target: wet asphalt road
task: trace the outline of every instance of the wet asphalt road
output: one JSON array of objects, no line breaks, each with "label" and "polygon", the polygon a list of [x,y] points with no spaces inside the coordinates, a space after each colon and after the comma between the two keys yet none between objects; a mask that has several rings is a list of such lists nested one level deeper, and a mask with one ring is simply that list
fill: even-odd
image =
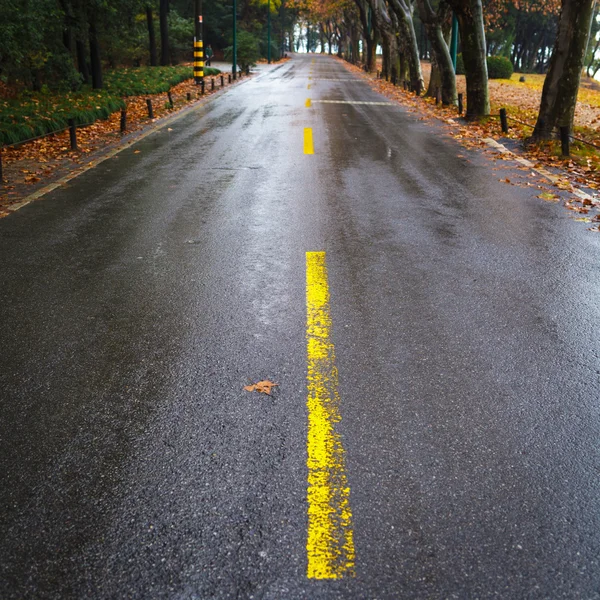
[{"label": "wet asphalt road", "polygon": [[[0,540],[0,597],[5,598],[600,598],[600,301],[600,240],[555,205],[538,200],[531,191],[501,183],[488,156],[464,149],[399,106],[320,103],[316,100],[385,101],[331,58],[299,56],[236,87],[35,203],[0,221]],[[356,554],[356,577],[323,581],[307,580],[305,252],[326,251],[343,420],[338,424],[346,452]],[[243,391],[243,385],[266,378],[281,384],[273,398]],[[314,132],[314,156],[303,153],[303,129]]]}]

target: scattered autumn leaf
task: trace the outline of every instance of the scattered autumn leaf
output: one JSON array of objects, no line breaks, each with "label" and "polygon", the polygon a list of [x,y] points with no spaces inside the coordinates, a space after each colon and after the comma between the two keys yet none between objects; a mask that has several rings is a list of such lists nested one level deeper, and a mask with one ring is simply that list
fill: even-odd
[{"label": "scattered autumn leaf", "polygon": [[269,395],[271,395],[272,388],[280,385],[267,380],[264,380],[252,385],[244,386],[244,390],[251,392],[255,391]]},{"label": "scattered autumn leaf", "polygon": [[590,213],[588,208],[584,208],[573,204],[569,202],[566,202],[565,205],[566,208],[575,212],[582,214],[586,214]]},{"label": "scattered autumn leaf", "polygon": [[547,192],[540,193],[537,197],[547,201],[557,202],[560,198],[560,196],[559,195]]}]

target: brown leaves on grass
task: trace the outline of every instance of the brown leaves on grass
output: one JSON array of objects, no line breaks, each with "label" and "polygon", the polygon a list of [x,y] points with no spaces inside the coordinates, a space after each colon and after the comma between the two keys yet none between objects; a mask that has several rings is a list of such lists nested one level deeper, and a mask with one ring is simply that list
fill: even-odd
[{"label": "brown leaves on grass", "polygon": [[267,395],[271,395],[272,388],[280,385],[272,382],[268,380],[264,380],[252,385],[244,386],[244,390],[251,392],[257,391],[255,392],[263,393]]}]

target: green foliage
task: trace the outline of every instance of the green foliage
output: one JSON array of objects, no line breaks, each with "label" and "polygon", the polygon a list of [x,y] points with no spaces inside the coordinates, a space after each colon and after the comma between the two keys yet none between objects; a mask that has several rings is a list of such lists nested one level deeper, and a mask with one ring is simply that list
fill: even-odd
[{"label": "green foliage", "polygon": [[509,59],[501,56],[492,56],[487,58],[488,79],[510,79],[514,71],[512,63]]},{"label": "green foliage", "polygon": [[180,66],[168,67],[136,67],[113,70],[106,73],[105,78],[105,89],[110,93],[116,96],[127,96],[147,94],[154,94],[166,92],[172,87],[192,77],[193,72],[191,67]]},{"label": "green foliage", "polygon": [[180,16],[175,9],[171,9],[168,19],[169,25],[169,43],[172,63],[175,64],[187,54],[192,59],[193,49],[194,25],[192,18],[187,19]]},{"label": "green foliage", "polygon": [[[178,83],[193,77],[192,67],[148,67],[132,68],[110,71],[106,75],[106,90],[89,90],[51,95],[45,91],[38,93],[26,92],[14,100],[0,100],[0,143],[11,144],[19,142],[67,127],[69,118],[74,118],[77,124],[87,124],[99,119],[104,119],[125,106],[123,98],[128,96],[163,93]],[[214,68],[205,68],[205,76],[217,75],[220,71]]]},{"label": "green foliage", "polygon": [[[261,55],[260,52],[260,39],[258,36],[246,31],[242,30],[237,33],[237,62],[241,69],[245,71],[248,68],[255,66]],[[226,60],[231,61],[233,60],[233,47],[231,46],[224,49]]]},{"label": "green foliage", "polygon": [[[497,56],[487,57],[488,79],[510,79],[514,71],[512,63],[510,60],[504,57]],[[456,72],[457,75],[466,75],[462,54],[458,54]]]},{"label": "green foliage", "polygon": [[52,96],[43,93],[27,94],[21,99],[9,101],[0,101],[0,143],[11,144],[22,141],[67,127],[69,118],[73,118],[77,124],[84,124],[107,118],[111,114],[125,106],[123,99],[112,97],[106,91],[96,92],[86,92],[69,93]]}]

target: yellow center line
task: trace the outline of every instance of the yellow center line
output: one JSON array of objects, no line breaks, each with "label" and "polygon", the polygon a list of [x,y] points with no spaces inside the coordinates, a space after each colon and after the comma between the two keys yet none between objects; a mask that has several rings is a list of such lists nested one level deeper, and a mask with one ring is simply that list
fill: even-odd
[{"label": "yellow center line", "polygon": [[312,128],[304,128],[304,154],[310,154],[310,155],[314,154],[313,137]]},{"label": "yellow center line", "polygon": [[307,89],[311,89],[311,85],[310,82],[307,86]]},{"label": "yellow center line", "polygon": [[354,576],[355,559],[352,520],[349,498],[350,492],[345,471],[345,453],[340,436],[335,427],[341,420],[338,386],[338,373],[335,363],[335,349],[331,339],[330,299],[325,256],[325,252],[306,252],[307,345],[308,423],[307,451],[308,483],[307,497],[308,507],[307,563],[307,577],[315,579],[335,579]]},{"label": "yellow center line", "polygon": [[309,98],[307,98],[305,104],[306,108],[311,107],[312,103],[311,105],[311,99]]}]

